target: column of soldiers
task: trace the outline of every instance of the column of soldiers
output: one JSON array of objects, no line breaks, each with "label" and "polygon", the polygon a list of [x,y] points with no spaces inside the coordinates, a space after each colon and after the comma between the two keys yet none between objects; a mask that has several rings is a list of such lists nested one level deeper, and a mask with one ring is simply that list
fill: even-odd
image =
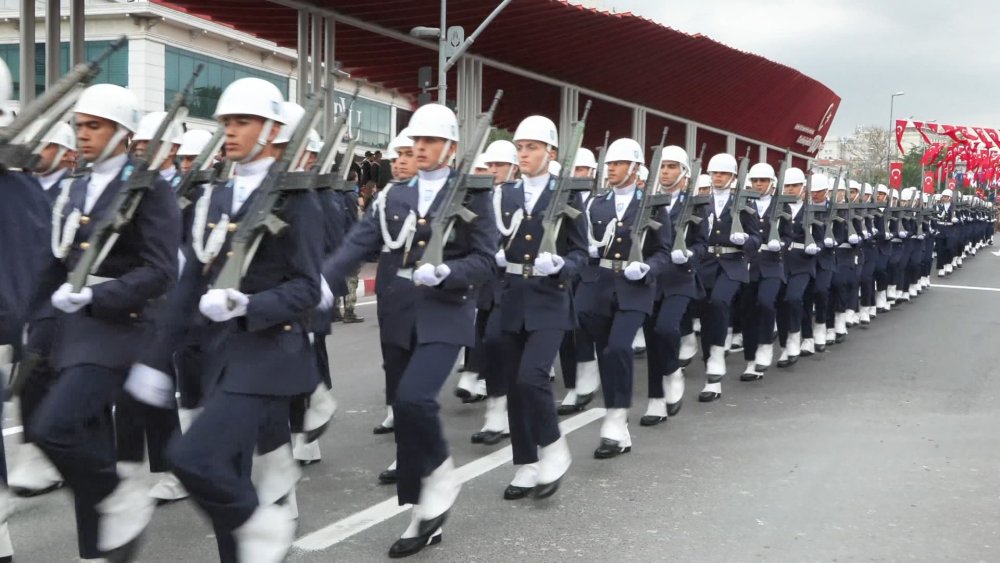
[{"label": "column of soldiers", "polygon": [[[14,140],[36,142],[38,158],[4,161],[3,258],[24,268],[3,273],[2,351],[19,365],[13,391],[19,401],[25,440],[6,484],[17,495],[39,495],[64,485],[72,491],[81,559],[134,560],[156,504],[190,497],[210,519],[222,561],[280,562],[291,547],[296,526],[299,466],[320,460],[318,440],[336,409],[325,344],[335,299],[348,293],[347,280],[369,256],[378,256],[376,289],[387,414],[373,433],[394,435],[397,455],[378,480],[396,485],[400,505],[412,505],[409,522],[388,553],[401,558],[443,541],[442,528],[462,488],[443,431],[437,398],[465,347],[467,372],[456,393],[465,400],[485,397],[485,423],[470,441],[491,446],[510,438],[514,466],[504,499],[546,498],[556,493],[573,460],[558,417],[582,411],[601,393],[605,410],[593,457],[606,460],[630,452],[636,337],[642,334],[647,355],[647,408],[638,418],[640,426],[660,426],[681,413],[687,371],[700,347],[706,380],[697,400],[717,401],[728,372],[727,355],[743,352],[742,382],[760,381],[772,366],[784,368],[845,341],[850,330],[920,295],[929,285],[936,252],[938,277],[947,276],[993,239],[993,208],[950,190],[936,196],[856,182],[717,154],[705,166],[679,146],[655,147],[653,159],[636,139],[618,138],[595,154],[582,146],[583,119],[564,137],[549,117],[525,117],[509,141],[494,141],[482,153],[492,108],[462,139],[454,112],[438,104],[423,105],[387,149],[394,177],[360,219],[349,175],[353,143],[335,164],[344,124],[342,117],[325,145],[315,131],[319,102],[297,106],[266,81],[245,77],[224,89],[215,111],[217,133],[180,130],[177,107],[141,117],[136,97],[125,88],[101,84],[84,89],[62,120]],[[567,394],[557,400],[550,382],[558,358]],[[0,530],[0,560],[13,554],[5,523]],[[0,65],[0,96],[10,94],[10,74]],[[141,465],[146,462],[159,481],[148,490]]]}]

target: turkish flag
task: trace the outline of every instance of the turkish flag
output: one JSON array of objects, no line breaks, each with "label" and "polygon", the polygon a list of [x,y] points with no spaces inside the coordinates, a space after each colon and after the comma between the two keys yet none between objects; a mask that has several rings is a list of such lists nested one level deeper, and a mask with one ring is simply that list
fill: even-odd
[{"label": "turkish flag", "polygon": [[928,147],[925,151],[921,161],[922,166],[927,166],[935,160],[939,155],[942,149],[942,144],[933,144],[932,146]]},{"label": "turkish flag", "polygon": [[899,162],[890,163],[890,167],[889,188],[901,188],[902,184],[902,179],[903,163]]},{"label": "turkish flag", "polygon": [[924,193],[928,193],[931,194],[935,193],[935,173],[932,171],[925,171],[922,184]]},{"label": "turkish flag", "polygon": [[964,142],[958,135],[958,130],[955,126],[949,125],[941,125],[944,134],[949,136],[956,142]]},{"label": "turkish flag", "polygon": [[995,146],[1000,147],[1000,133],[995,129],[985,128],[984,130]]},{"label": "turkish flag", "polygon": [[957,181],[953,178],[949,178],[947,181],[947,189],[953,190],[954,191],[955,190],[957,186]]},{"label": "turkish flag", "polygon": [[907,124],[907,120],[896,120],[895,133],[898,147],[901,155],[905,153],[901,143]]},{"label": "turkish flag", "polygon": [[977,127],[973,127],[973,129],[977,135],[980,141],[982,141],[987,148],[991,148],[991,140],[988,135],[983,128]]},{"label": "turkish flag", "polygon": [[930,130],[936,134],[940,133],[939,132],[938,128],[938,124],[934,123],[927,123],[924,125],[930,129]]},{"label": "turkish flag", "polygon": [[914,121],[913,124],[917,131],[922,137],[927,144],[932,144],[931,140],[928,137],[923,131],[924,124],[918,121]]}]

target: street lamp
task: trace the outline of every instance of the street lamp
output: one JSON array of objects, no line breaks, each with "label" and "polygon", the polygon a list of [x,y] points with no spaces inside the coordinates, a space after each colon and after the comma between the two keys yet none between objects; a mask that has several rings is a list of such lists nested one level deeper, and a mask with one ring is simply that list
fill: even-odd
[{"label": "street lamp", "polygon": [[901,91],[892,94],[890,98],[890,116],[889,127],[890,135],[887,156],[887,177],[891,179],[891,163],[892,141],[893,133],[895,129],[894,126],[894,98],[905,94]]}]

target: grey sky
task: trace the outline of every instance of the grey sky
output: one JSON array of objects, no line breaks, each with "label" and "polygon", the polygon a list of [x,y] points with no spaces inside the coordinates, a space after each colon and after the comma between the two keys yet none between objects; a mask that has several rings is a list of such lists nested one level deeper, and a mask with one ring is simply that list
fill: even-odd
[{"label": "grey sky", "polygon": [[[910,117],[956,125],[1000,127],[1000,106],[996,103],[1000,85],[1000,50],[996,46],[995,24],[1000,16],[1000,3],[995,0],[973,0],[954,4],[937,0],[830,0],[823,2],[804,0],[594,0],[583,3],[605,9],[628,11],[688,33],[701,33],[734,48],[754,53],[796,69],[823,83],[843,98],[832,129],[833,137],[851,133],[857,124],[889,125],[889,95],[900,90],[906,94],[895,99],[895,118]],[[663,64],[669,64],[669,54],[664,54]]]}]

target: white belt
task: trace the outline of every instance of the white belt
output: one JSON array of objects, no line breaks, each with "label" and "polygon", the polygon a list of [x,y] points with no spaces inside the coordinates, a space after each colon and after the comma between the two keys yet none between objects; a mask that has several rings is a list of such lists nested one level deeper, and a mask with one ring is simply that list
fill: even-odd
[{"label": "white belt", "polygon": [[735,253],[744,251],[740,248],[736,248],[723,246],[708,246],[708,252],[714,254],[718,255]]},{"label": "white belt", "polygon": [[894,238],[889,241],[895,243],[899,243],[903,242],[903,240],[898,238]]},{"label": "white belt", "polygon": [[600,267],[603,268],[618,272],[622,271],[627,263],[627,260],[618,260],[600,259],[599,264]]},{"label": "white belt", "polygon": [[97,285],[107,282],[116,280],[116,278],[103,277],[92,275],[88,275],[85,284],[87,287],[91,287]]},{"label": "white belt", "polygon": [[535,277],[545,277],[545,275],[536,271],[532,265],[528,265],[508,262],[505,271],[506,273],[518,276],[522,276],[526,278],[534,276]]},{"label": "white belt", "polygon": [[412,281],[414,269],[412,268],[401,268],[397,270],[396,276],[402,278],[407,279]]},{"label": "white belt", "polygon": [[847,243],[843,243],[837,246],[838,249],[850,249],[854,247],[851,244]]},{"label": "white belt", "polygon": [[803,243],[791,243],[789,246],[790,249],[795,249],[804,250],[807,246]]}]

